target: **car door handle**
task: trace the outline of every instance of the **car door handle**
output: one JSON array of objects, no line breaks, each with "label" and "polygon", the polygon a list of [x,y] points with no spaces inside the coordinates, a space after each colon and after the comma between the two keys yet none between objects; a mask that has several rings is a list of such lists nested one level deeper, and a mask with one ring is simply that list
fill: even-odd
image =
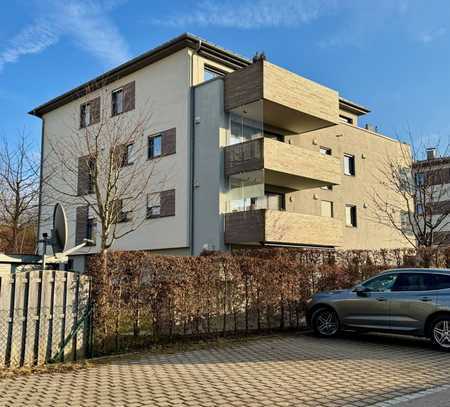
[{"label": "car door handle", "polygon": [[420,298],[420,301],[425,302],[431,302],[432,300],[432,298],[430,297],[424,297]]},{"label": "car door handle", "polygon": [[384,297],[377,297],[376,300],[382,302],[386,301],[388,300]]}]

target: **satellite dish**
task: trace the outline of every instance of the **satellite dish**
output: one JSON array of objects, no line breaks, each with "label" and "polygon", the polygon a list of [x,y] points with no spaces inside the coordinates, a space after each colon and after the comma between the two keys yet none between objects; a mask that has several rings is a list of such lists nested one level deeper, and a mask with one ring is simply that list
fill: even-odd
[{"label": "satellite dish", "polygon": [[61,204],[57,203],[54,208],[53,219],[52,242],[53,249],[54,253],[61,253],[65,251],[67,243],[67,220],[65,212],[63,207]]}]

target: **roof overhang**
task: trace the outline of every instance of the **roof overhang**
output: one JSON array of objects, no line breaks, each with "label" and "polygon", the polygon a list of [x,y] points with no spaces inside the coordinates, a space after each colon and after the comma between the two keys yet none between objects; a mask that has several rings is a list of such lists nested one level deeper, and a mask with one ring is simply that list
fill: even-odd
[{"label": "roof overhang", "polygon": [[145,67],[181,50],[185,48],[195,49],[199,55],[234,69],[238,69],[249,65],[251,61],[232,52],[228,51],[189,33],[185,33],[109,71],[53,99],[48,102],[37,107],[29,112],[29,114],[39,117],[87,94],[122,78]]},{"label": "roof overhang", "polygon": [[370,112],[370,110],[361,105],[357,104],[356,103],[344,98],[340,97],[339,100],[339,107],[343,110],[347,111],[358,116],[360,116],[366,114]]}]

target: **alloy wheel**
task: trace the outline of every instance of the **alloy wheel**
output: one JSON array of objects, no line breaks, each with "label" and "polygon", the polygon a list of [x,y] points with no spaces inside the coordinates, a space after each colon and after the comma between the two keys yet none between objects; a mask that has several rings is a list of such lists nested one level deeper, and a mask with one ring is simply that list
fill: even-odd
[{"label": "alloy wheel", "polygon": [[433,332],[433,336],[434,340],[437,344],[443,348],[448,349],[450,349],[450,321],[448,320],[441,320],[434,325]]},{"label": "alloy wheel", "polygon": [[323,310],[318,316],[316,320],[316,324],[317,330],[321,335],[326,336],[331,336],[336,334],[338,330],[338,321],[335,312],[327,310]]}]

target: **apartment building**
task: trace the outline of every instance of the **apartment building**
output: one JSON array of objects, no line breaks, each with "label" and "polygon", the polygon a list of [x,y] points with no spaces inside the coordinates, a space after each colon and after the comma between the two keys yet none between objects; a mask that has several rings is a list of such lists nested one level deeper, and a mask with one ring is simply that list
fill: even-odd
[{"label": "apartment building", "polygon": [[[167,177],[163,190],[142,190],[142,201],[148,201],[149,194],[159,198],[132,216],[144,220],[138,230],[116,241],[113,248],[124,250],[150,250],[156,253],[185,255],[198,254],[204,249],[227,250],[244,246],[303,246],[366,249],[404,247],[408,245],[399,233],[377,222],[372,196],[374,190],[387,195],[377,177],[377,170],[387,156],[401,157],[408,147],[371,129],[361,128],[358,122],[369,110],[340,96],[337,91],[321,85],[271,63],[261,56],[249,60],[192,35],[184,34],[36,108],[30,113],[42,119],[42,157],[50,157],[52,140],[68,140],[78,135],[68,129],[67,123],[88,120],[95,127],[100,114],[115,114],[115,109],[130,117],[150,98],[152,102],[152,121],[142,136],[148,147],[143,157],[136,157],[135,162],[145,172],[150,159],[157,155],[159,172]],[[98,234],[88,208],[66,206],[70,247],[83,238]],[[43,182],[41,192],[39,234],[50,233],[53,205],[57,203]],[[74,268],[83,269],[85,255],[97,251],[97,246],[82,248],[74,260]],[[71,157],[79,163],[78,180],[83,185],[85,163],[78,157]],[[42,176],[59,177],[50,171],[44,158],[42,165]],[[88,194],[94,191],[82,187],[79,193]]]},{"label": "apartment building", "polygon": [[436,230],[432,232],[434,244],[442,246],[446,246],[450,245],[450,157],[446,156],[439,157],[436,148],[428,148],[426,151],[426,159],[417,161],[413,163],[412,170],[416,187],[416,192],[415,213],[424,217],[418,224],[423,228],[423,221],[427,222]]}]

